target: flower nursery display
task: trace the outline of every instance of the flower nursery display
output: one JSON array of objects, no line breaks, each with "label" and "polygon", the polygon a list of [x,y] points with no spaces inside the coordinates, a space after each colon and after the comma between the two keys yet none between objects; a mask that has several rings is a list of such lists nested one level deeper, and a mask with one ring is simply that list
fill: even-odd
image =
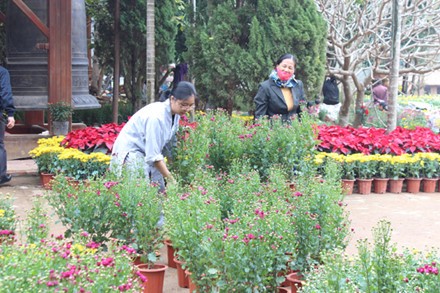
[{"label": "flower nursery display", "polygon": [[77,149],[86,153],[96,152],[97,151],[102,152],[106,154],[110,154],[115,140],[120,131],[124,127],[125,123],[118,124],[114,123],[103,124],[103,125],[99,127],[92,127],[90,126],[85,128],[72,131],[66,135],[64,139],[60,142],[63,147]]},{"label": "flower nursery display", "polygon": [[56,136],[49,138],[45,138],[39,139],[37,143],[38,145],[36,148],[32,149],[29,153],[36,163],[40,173],[45,173],[56,174],[57,170],[58,154],[64,151],[64,148],[60,146],[60,142],[64,139],[63,136]]},{"label": "flower nursery display", "polygon": [[[73,131],[66,136],[41,139],[30,153],[35,160],[40,172],[52,172],[56,175],[44,196],[66,230],[59,240],[47,237],[46,220],[47,211],[37,201],[29,215],[24,235],[30,242],[12,246],[2,245],[0,253],[0,270],[9,266],[23,267],[28,256],[36,258],[29,268],[35,271],[24,283],[35,284],[37,289],[97,292],[118,291],[139,292],[141,286],[133,262],[142,263],[145,268],[157,267],[158,253],[166,236],[172,244],[176,258],[190,275],[192,283],[202,292],[276,292],[289,273],[298,272],[305,277],[303,292],[325,292],[321,285],[339,286],[348,292],[354,288],[362,293],[366,287],[375,292],[387,291],[388,287],[399,290],[430,287],[420,281],[428,275],[419,275],[399,263],[409,261],[430,272],[435,270],[434,258],[417,259],[395,254],[394,247],[388,246],[389,226],[381,225],[375,237],[378,248],[370,252],[364,243],[359,246],[359,259],[348,263],[342,253],[350,235],[350,221],[343,201],[345,194],[340,179],[358,180],[363,179],[439,178],[440,138],[430,130],[423,128],[407,129],[399,128],[388,134],[382,129],[317,125],[316,118],[306,113],[287,124],[277,118],[254,121],[218,110],[195,114],[195,123],[182,118],[171,158],[167,162],[177,182],[169,182],[164,193],[158,192],[158,186],[149,183],[147,178],[134,176],[130,173],[113,174],[108,168],[113,143],[124,124],[110,124]],[[0,206],[0,229],[15,231],[10,208]],[[405,284],[377,285],[377,280],[386,284],[395,278],[395,271],[409,279]],[[50,256],[45,264],[38,255]],[[113,278],[100,276],[107,270]],[[374,273],[362,271],[366,267],[373,268]],[[25,279],[21,271],[16,278]],[[93,280],[89,285],[83,280]]]}]

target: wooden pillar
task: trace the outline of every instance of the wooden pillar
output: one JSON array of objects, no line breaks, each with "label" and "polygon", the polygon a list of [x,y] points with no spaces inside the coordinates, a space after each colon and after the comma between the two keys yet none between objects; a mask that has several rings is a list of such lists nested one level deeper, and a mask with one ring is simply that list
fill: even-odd
[{"label": "wooden pillar", "polygon": [[71,0],[49,0],[49,33],[50,37],[49,42],[49,57],[48,61],[49,75],[49,103],[52,103],[60,101],[71,103],[72,79],[71,58],[72,60],[71,45],[71,8],[72,10]]},{"label": "wooden pillar", "polygon": [[[71,104],[72,102],[72,67],[71,62],[72,58],[71,33],[71,18],[72,4],[71,0],[49,0],[49,33],[50,37],[49,42],[49,56],[48,60],[49,78],[49,87],[48,91],[49,95],[48,99],[49,103],[64,102]],[[51,123],[49,118],[49,127],[52,128]]]}]

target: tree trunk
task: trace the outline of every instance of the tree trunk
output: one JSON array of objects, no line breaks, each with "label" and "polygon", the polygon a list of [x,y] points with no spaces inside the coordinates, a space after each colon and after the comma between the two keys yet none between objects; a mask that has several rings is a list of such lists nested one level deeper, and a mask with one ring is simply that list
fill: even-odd
[{"label": "tree trunk", "polygon": [[95,55],[94,57],[93,55],[92,60],[91,83],[90,90],[92,95],[99,96],[101,93],[101,89],[100,85],[103,84],[100,82],[101,78],[101,69],[99,64],[98,59]]},{"label": "tree trunk", "polygon": [[[363,83],[359,82],[358,78],[354,75],[353,74],[352,79],[356,87],[356,91],[355,112],[355,118],[353,124],[354,127],[358,127],[362,125],[364,121],[365,117],[364,112],[362,108],[364,106],[365,86]],[[367,77],[364,83],[366,84],[370,83],[370,81]]]},{"label": "tree trunk", "polygon": [[120,36],[119,32],[120,10],[120,0],[116,0],[115,5],[115,10],[114,17],[115,15],[114,24],[114,56],[114,85],[113,89],[112,110],[112,115],[113,119],[111,120],[115,123],[118,123],[118,115],[119,89],[120,67]]},{"label": "tree trunk", "polygon": [[358,127],[362,125],[364,121],[363,120],[364,116],[363,111],[361,108],[363,106],[364,102],[364,98],[365,94],[364,95],[364,90],[363,88],[361,89],[357,89],[356,93],[355,112],[355,117],[353,125],[354,127]]},{"label": "tree trunk", "polygon": [[387,125],[387,131],[388,133],[392,131],[396,128],[397,120],[397,106],[398,84],[399,72],[400,50],[401,28],[401,15],[400,8],[402,4],[400,0],[393,0],[392,19],[393,19],[392,26],[392,44],[391,59],[392,57],[390,72],[390,93],[388,103],[389,105]]},{"label": "tree trunk", "polygon": [[155,101],[155,96],[154,92],[155,88],[155,10],[155,0],[147,0],[146,3],[146,89],[147,103],[151,103]]},{"label": "tree trunk", "polygon": [[341,80],[343,92],[344,99],[339,113],[339,125],[344,127],[348,125],[349,121],[349,111],[351,103],[353,99],[351,92],[350,85],[348,79],[348,77],[343,77],[345,78]]}]

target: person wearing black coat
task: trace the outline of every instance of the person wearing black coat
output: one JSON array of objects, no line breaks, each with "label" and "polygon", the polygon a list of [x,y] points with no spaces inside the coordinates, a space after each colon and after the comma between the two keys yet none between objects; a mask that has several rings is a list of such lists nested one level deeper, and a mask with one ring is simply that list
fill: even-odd
[{"label": "person wearing black coat", "polygon": [[[9,129],[13,128],[15,124],[14,114],[15,112],[15,106],[14,106],[9,73],[7,69],[1,66],[0,67],[0,113],[1,111],[0,120],[0,185],[9,182],[11,179],[11,175],[7,173],[7,153],[5,147],[4,141],[5,133],[5,126]],[[7,120],[3,115],[4,112],[7,116]]]},{"label": "person wearing black coat", "polygon": [[305,102],[303,83],[299,80],[295,79],[295,71],[297,60],[295,56],[291,54],[284,54],[276,61],[274,69],[267,80],[261,83],[257,93],[254,98],[254,102],[256,107],[255,112],[255,119],[267,116],[270,118],[275,115],[280,115],[282,120],[287,121],[291,119],[297,114],[301,113],[300,104],[301,102]]}]

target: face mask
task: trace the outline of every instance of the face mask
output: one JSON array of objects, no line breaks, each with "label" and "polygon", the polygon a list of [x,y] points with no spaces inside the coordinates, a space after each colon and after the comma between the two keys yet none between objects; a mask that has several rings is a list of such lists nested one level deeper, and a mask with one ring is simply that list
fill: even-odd
[{"label": "face mask", "polygon": [[281,81],[285,81],[289,80],[292,76],[293,74],[282,70],[280,69],[275,70],[277,71],[278,77],[279,77]]}]

